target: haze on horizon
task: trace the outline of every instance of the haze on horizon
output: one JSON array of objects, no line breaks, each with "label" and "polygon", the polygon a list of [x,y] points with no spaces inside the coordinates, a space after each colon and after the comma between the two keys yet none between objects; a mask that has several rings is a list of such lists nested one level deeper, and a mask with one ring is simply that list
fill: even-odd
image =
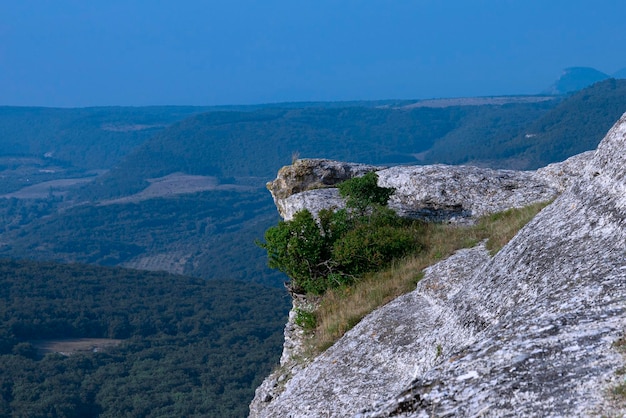
[{"label": "haze on horizon", "polygon": [[611,75],[626,66],[620,45],[626,45],[626,2],[619,0],[473,0],[395,0],[289,1],[285,0],[181,1],[115,0],[86,2],[81,0],[22,0],[3,3],[0,9],[0,105],[71,107],[117,105],[201,105],[250,104],[296,101],[323,101],[426,98],[518,94],[537,94],[551,84],[567,66],[589,66]]}]

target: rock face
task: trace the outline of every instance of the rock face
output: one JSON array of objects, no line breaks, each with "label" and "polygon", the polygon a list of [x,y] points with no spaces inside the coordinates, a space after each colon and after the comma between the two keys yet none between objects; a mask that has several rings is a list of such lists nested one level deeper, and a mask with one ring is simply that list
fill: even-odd
[{"label": "rock face", "polygon": [[[524,174],[523,179],[531,178],[538,189],[565,190],[492,259],[482,246],[462,251],[427,270],[415,291],[399,298],[370,314],[335,344],[309,364],[295,369],[270,399],[254,399],[250,416],[283,417],[496,416],[623,416],[626,411],[625,399],[614,399],[610,389],[623,381],[625,359],[613,344],[626,331],[626,114],[609,132],[595,152],[577,157],[567,163]],[[505,185],[518,175],[505,173],[498,182]],[[497,203],[469,207],[472,213]],[[502,199],[496,191],[491,198]]]},{"label": "rock face", "polygon": [[[268,185],[280,214],[286,220],[290,220],[296,212],[306,208],[315,215],[322,209],[345,207],[334,185],[349,178],[362,175],[369,171],[377,171],[379,186],[396,188],[388,204],[401,216],[440,221],[469,222],[483,215],[552,199],[565,189],[572,178],[577,177],[592,153],[585,153],[561,163],[554,164],[536,171],[495,170],[470,166],[450,166],[442,165],[420,166],[399,166],[388,168],[336,162],[328,160],[300,160],[280,170],[276,179]],[[304,179],[300,186],[297,179]]]},{"label": "rock face", "polygon": [[[331,190],[325,189],[353,177],[360,176],[368,172],[378,170],[382,167],[360,164],[347,163],[322,159],[303,159],[295,161],[292,165],[281,168],[275,180],[268,183],[267,187],[272,195],[279,212],[285,220],[290,220],[299,209],[294,211],[292,203],[287,203],[288,197],[294,197],[297,206],[301,208],[306,207],[314,213],[319,212],[317,208],[330,207],[334,204],[343,205],[335,188]],[[309,190],[316,190],[312,197],[307,198]],[[326,204],[324,199],[330,199]]]}]

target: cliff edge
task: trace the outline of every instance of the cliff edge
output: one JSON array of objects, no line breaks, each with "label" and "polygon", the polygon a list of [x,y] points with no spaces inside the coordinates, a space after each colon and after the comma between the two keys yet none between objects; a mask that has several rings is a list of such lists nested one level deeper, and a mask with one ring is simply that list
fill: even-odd
[{"label": "cliff edge", "polygon": [[[511,416],[622,416],[626,411],[625,400],[612,394],[615,387],[626,384],[623,373],[625,360],[617,344],[626,329],[626,114],[609,132],[597,150],[535,172],[504,172],[495,170],[434,167],[442,179],[460,179],[436,182],[443,187],[427,185],[429,179],[419,167],[416,185],[430,191],[423,195],[406,191],[408,212],[419,215],[423,206],[436,209],[434,218],[469,219],[480,214],[559,195],[556,200],[541,212],[492,258],[482,246],[461,251],[428,269],[415,290],[374,311],[325,352],[310,362],[290,369],[283,381],[266,380],[251,405],[251,416],[270,417]],[[379,184],[401,188],[404,183],[389,184],[379,169]],[[310,190],[278,198],[286,202]]]}]

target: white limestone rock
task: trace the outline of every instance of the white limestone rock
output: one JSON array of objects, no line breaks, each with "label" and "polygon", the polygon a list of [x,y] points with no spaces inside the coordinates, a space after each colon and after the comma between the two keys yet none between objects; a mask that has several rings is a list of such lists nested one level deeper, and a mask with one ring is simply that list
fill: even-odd
[{"label": "white limestone rock", "polygon": [[[626,114],[610,131],[594,153],[572,159],[566,168],[550,167],[531,175],[541,178],[553,189],[566,188],[565,192],[546,208],[491,260],[482,246],[462,251],[429,269],[415,291],[376,310],[310,364],[293,370],[291,379],[282,383],[281,392],[251,412],[252,417],[285,417],[492,416],[623,416],[626,412],[625,404],[612,401],[610,389],[621,379],[617,372],[624,367],[625,359],[612,345],[626,331]],[[505,176],[493,181],[506,185],[510,178]]]},{"label": "white limestone rock", "polygon": [[[416,377],[430,369],[436,362],[448,354],[450,346],[464,342],[472,336],[449,320],[446,305],[449,296],[459,291],[466,277],[488,260],[489,256],[483,245],[472,249],[461,250],[448,259],[426,270],[425,276],[417,285],[418,290],[398,298],[366,317],[334,345],[289,380],[281,393],[259,408],[258,399],[263,398],[258,391],[250,417],[283,417],[328,416],[345,417],[386,398],[389,393],[397,393],[403,389]],[[441,330],[436,335],[433,329]],[[423,328],[429,332],[420,333]]]},{"label": "white limestone rock", "polygon": [[624,357],[611,345],[626,331],[626,115],[607,135],[577,181],[551,205],[543,211],[479,272],[471,277],[451,301],[460,324],[475,335],[450,358],[417,378],[397,397],[366,416],[372,417],[391,416],[624,416],[625,404],[612,402],[610,389],[619,379],[617,371],[624,366]]},{"label": "white limestone rock", "polygon": [[322,207],[330,208],[336,205],[343,205],[336,190],[330,191],[326,189],[352,177],[360,176],[368,172],[377,170],[382,167],[369,165],[342,162],[324,159],[298,159],[292,165],[281,168],[275,180],[267,183],[267,187],[272,195],[280,215],[286,220],[290,220],[295,213],[305,207],[316,214]]},{"label": "white limestone rock", "polygon": [[[468,223],[483,215],[553,199],[566,188],[572,179],[578,176],[591,154],[585,153],[561,163],[554,164],[537,171],[496,170],[470,166],[431,165],[427,166],[399,166],[388,168],[323,160],[301,160],[280,170],[276,180],[268,183],[280,215],[286,220],[291,220],[296,212],[306,208],[315,215],[322,209],[338,209],[346,206],[334,185],[351,177],[362,175],[369,171],[376,171],[379,178],[378,185],[384,187],[392,187],[396,189],[389,202],[389,206],[402,216],[429,220]],[[298,179],[304,179],[302,184],[298,184]]]}]

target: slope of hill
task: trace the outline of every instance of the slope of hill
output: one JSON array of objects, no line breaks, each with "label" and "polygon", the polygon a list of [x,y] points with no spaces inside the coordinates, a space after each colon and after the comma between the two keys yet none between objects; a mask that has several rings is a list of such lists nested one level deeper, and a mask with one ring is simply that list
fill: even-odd
[{"label": "slope of hill", "polygon": [[460,127],[434,143],[434,146],[424,155],[424,163],[470,164],[500,168],[535,169],[557,161],[561,161],[573,155],[595,148],[602,138],[604,134],[626,109],[626,80],[609,79],[595,84],[563,99],[554,107],[542,113],[535,112],[536,118],[524,124],[524,119],[518,118],[519,123],[506,130],[498,125],[515,115],[514,109],[501,108],[500,115],[501,121],[496,113],[491,122],[486,124],[475,124],[463,123]]},{"label": "slope of hill", "polygon": [[[283,291],[235,281],[208,281],[180,276],[92,266],[6,261],[0,262],[0,416],[57,416],[62,417],[123,416],[208,416],[245,417],[254,388],[277,360],[288,304]],[[88,347],[93,344],[106,346],[101,339],[111,339],[109,348],[79,352],[71,355],[44,354],[37,348],[62,346],[69,337],[75,343],[82,341]]]},{"label": "slope of hill", "polygon": [[0,194],[13,192],[25,187],[44,182],[80,178],[92,177],[103,170],[109,169],[132,150],[149,138],[169,125],[196,113],[208,110],[210,108],[166,106],[162,107],[112,107],[69,109],[24,107],[0,107],[0,175],[3,180],[0,186]]},{"label": "slope of hill", "polygon": [[[462,106],[399,108],[334,108],[268,109],[252,112],[216,112],[195,116],[172,126],[148,141],[127,157],[117,168],[80,191],[81,198],[95,199],[125,195],[137,192],[148,185],[146,179],[161,177],[176,172],[217,176],[228,181],[238,181],[245,177],[258,177],[257,184],[262,184],[270,179],[278,168],[291,162],[293,155],[355,161],[371,164],[396,164],[419,163],[419,156],[452,132],[467,129],[473,143],[479,143],[484,132],[496,132],[505,137],[514,136],[519,130],[556,105],[556,101],[543,99],[536,102],[515,102],[500,106]],[[455,150],[466,150],[466,144],[452,144]]]},{"label": "slope of hill", "polygon": [[163,130],[166,126],[190,116],[211,109],[206,107],[188,107],[165,106],[161,107],[120,107],[76,108],[0,107],[0,156],[17,155],[55,159],[81,169],[102,169],[111,167],[135,147],[157,132]]},{"label": "slope of hill", "polygon": [[593,68],[587,67],[571,67],[563,70],[563,71],[559,78],[544,93],[557,95],[562,94],[566,94],[580,90],[597,82],[610,78],[610,76]]},{"label": "slope of hill", "polygon": [[277,217],[271,198],[266,190],[257,188],[248,190],[217,190],[182,195],[166,199],[157,198],[125,203],[101,205],[80,205],[58,212],[50,200],[41,200],[38,206],[23,200],[11,199],[0,199],[0,219],[4,221],[0,228],[0,255],[13,257],[64,262],[79,262],[106,265],[120,265],[151,270],[161,270],[211,279],[238,279],[281,287],[284,280],[283,274],[268,269],[263,251],[254,244],[268,226],[276,222]]},{"label": "slope of hill", "polygon": [[480,108],[465,117],[458,127],[437,140],[429,150],[422,155],[422,163],[429,164],[441,163],[452,164],[464,164],[500,167],[510,165],[510,163],[503,164],[503,160],[516,155],[518,151],[502,144],[507,140],[515,137],[524,132],[527,126],[553,109],[560,100],[556,99],[536,104],[493,106],[489,113]]},{"label": "slope of hill", "polygon": [[[169,127],[147,141],[108,174],[85,186],[79,196],[94,202],[58,211],[73,201],[60,196],[31,203],[25,200],[0,200],[0,213],[5,221],[4,232],[0,231],[0,254],[11,257],[45,259],[69,262],[75,261],[176,272],[207,278],[233,278],[280,286],[285,276],[267,269],[264,253],[253,244],[276,219],[270,195],[262,186],[280,166],[289,163],[294,151],[304,155],[328,155],[376,163],[417,162],[415,154],[429,148],[436,139],[470,121],[477,126],[485,126],[487,120],[496,119],[504,130],[532,120],[555,104],[550,101],[539,103],[515,103],[506,106],[464,106],[407,109],[362,107],[341,107],[214,112],[195,116]],[[158,191],[146,192],[164,181],[151,179],[191,178],[172,173],[194,174],[193,181],[206,179],[215,189],[185,195],[163,194],[164,199],[159,199]],[[121,195],[124,199],[108,200]],[[143,190],[142,194],[128,195]]]},{"label": "slope of hill", "polygon": [[626,110],[626,80],[608,79],[576,93],[528,126],[524,134],[519,135],[512,140],[505,143],[505,147],[520,151],[519,158],[528,161],[526,168],[537,168],[555,161],[561,161],[570,156],[589,150],[595,149],[605,134],[613,124]]},{"label": "slope of hill", "polygon": [[192,117],[165,130],[132,153],[113,171],[82,191],[81,196],[91,198],[124,195],[139,191],[147,185],[146,179],[159,177],[175,172],[216,176],[223,178],[258,177],[257,184],[266,182],[279,167],[290,162],[294,153],[306,156],[327,155],[378,164],[416,162],[412,154],[426,150],[440,137],[455,127],[464,113],[464,109],[419,109],[408,111],[390,109],[357,107],[349,108],[268,109],[252,112],[212,112]]},{"label": "slope of hill", "polygon": [[[196,115],[163,129],[140,145],[108,173],[87,184],[76,195],[58,194],[50,183],[48,197],[43,189],[37,191],[42,199],[0,199],[0,215],[4,223],[0,235],[0,254],[8,257],[47,259],[69,262],[77,261],[176,272],[207,278],[233,278],[280,286],[285,277],[267,269],[264,255],[253,243],[276,219],[270,196],[263,186],[281,166],[290,163],[293,153],[305,157],[322,157],[378,164],[401,163],[466,163],[509,168],[533,168],[594,147],[616,113],[624,111],[625,83],[620,80],[607,80],[565,99],[514,102],[500,105],[429,107],[406,108],[407,103],[390,103],[385,107],[345,107],[340,103],[321,108],[293,107],[218,111]],[[177,187],[174,179],[196,182]],[[19,197],[36,195],[28,193],[5,195]],[[159,186],[167,190],[159,195]]]}]

